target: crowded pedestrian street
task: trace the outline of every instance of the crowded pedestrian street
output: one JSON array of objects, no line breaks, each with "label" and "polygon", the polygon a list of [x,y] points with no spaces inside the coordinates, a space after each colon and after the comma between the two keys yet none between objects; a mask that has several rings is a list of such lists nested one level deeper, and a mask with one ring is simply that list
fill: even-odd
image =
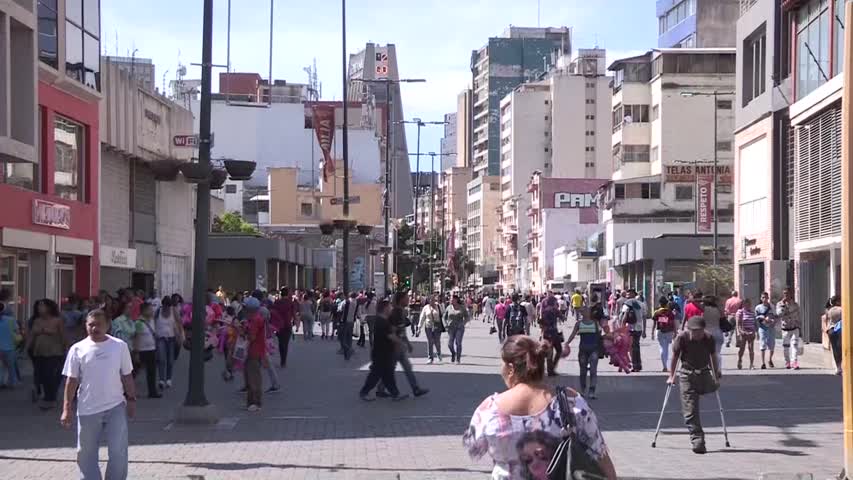
[{"label": "crowded pedestrian street", "polygon": [[[431,391],[428,395],[396,402],[381,399],[366,404],[357,397],[366,372],[369,354],[358,346],[350,362],[335,353],[337,342],[292,340],[287,367],[279,370],[280,393],[265,395],[262,412],[246,413],[244,395],[238,394],[239,383],[222,381],[220,357],[207,363],[205,391],[220,415],[217,424],[209,426],[178,425],[172,419],[186,392],[187,354],[177,360],[174,386],[160,399],[139,398],[136,418],[129,421],[129,479],[403,479],[486,479],[492,467],[489,461],[472,462],[462,445],[462,436],[480,399],[502,390],[498,341],[485,322],[470,321],[461,363],[428,363],[425,336],[413,337],[412,361],[420,383]],[[624,374],[601,362],[597,400],[590,400],[621,479],[789,479],[799,472],[811,472],[817,480],[833,478],[839,471],[841,425],[840,378],[832,374],[830,357],[819,346],[807,345],[799,370],[736,370],[736,349],[723,348],[723,376],[720,392],[732,448],[725,448],[716,402],[711,395],[703,398],[701,408],[707,436],[707,456],[692,455],[676,397],[671,397],[656,448],[650,447],[666,386],[666,374],[659,372],[657,342],[646,338],[641,349],[648,372]],[[12,479],[63,479],[75,476],[75,432],[60,428],[57,411],[41,412],[30,401],[28,388],[0,391],[2,431],[0,438],[0,477]],[[578,357],[574,351],[558,365],[559,375],[548,381],[577,388]],[[401,392],[411,393],[399,370],[397,374]]]}]

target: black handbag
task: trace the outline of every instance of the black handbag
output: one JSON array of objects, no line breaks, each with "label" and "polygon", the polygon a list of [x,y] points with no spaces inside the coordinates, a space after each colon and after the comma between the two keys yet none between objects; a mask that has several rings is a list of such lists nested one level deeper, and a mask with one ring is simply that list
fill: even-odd
[{"label": "black handbag", "polygon": [[560,410],[560,414],[563,424],[562,435],[563,439],[555,451],[546,471],[549,480],[563,480],[579,478],[591,480],[607,480],[597,461],[590,457],[585,447],[577,441],[574,414],[571,409],[565,387],[557,386],[556,391]]}]

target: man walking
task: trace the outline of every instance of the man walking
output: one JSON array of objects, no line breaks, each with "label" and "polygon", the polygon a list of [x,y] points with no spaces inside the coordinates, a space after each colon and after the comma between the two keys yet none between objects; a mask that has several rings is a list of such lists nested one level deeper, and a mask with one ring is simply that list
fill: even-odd
[{"label": "man walking", "polygon": [[766,353],[769,349],[769,364],[770,368],[774,368],[773,357],[775,349],[776,331],[776,326],[777,320],[774,308],[769,299],[769,295],[766,291],[761,294],[760,302],[755,308],[756,321],[758,325],[759,340],[760,346],[762,364],[761,369],[767,369],[766,357]]},{"label": "man walking", "polygon": [[642,371],[642,364],[640,344],[641,338],[646,338],[646,320],[643,314],[643,305],[636,299],[637,293],[635,289],[629,289],[622,307],[620,319],[623,325],[627,325],[633,338],[631,349],[631,361],[634,373]]},{"label": "man walking", "polygon": [[128,473],[128,434],[127,417],[134,417],[136,406],[136,393],[132,374],[133,368],[129,348],[124,342],[107,334],[108,322],[103,310],[94,310],[86,317],[86,331],[88,336],[71,347],[66,357],[63,374],[67,378],[65,386],[63,408],[60,421],[65,428],[70,428],[73,404],[76,396],[78,423],[78,437],[77,460],[81,480],[101,480],[98,454],[100,441],[105,440],[108,450],[108,461],[106,471],[106,480],[126,480]]},{"label": "man walking", "polygon": [[508,305],[509,299],[505,302],[501,299],[495,307],[495,325],[497,329],[498,333],[499,342],[502,344],[506,337],[505,329],[505,325],[504,325],[507,314],[508,309]]},{"label": "man walking", "polygon": [[281,368],[285,368],[293,327],[293,322],[296,316],[297,310],[297,306],[289,292],[289,288],[285,287],[280,289],[280,298],[276,300],[272,307],[277,314],[276,321],[273,325],[276,329],[276,335],[278,340]]},{"label": "man walking", "polygon": [[[395,349],[396,360],[402,366],[413,393],[417,397],[424,395],[430,391],[428,389],[424,389],[419,386],[415,377],[409,355],[412,351],[412,347],[406,335],[407,326],[409,325],[405,312],[408,302],[408,296],[403,292],[397,292],[394,296],[394,305],[389,316],[389,322],[395,334],[399,337],[400,343],[400,347]],[[382,384],[377,392],[377,396],[382,397],[393,396],[388,394]]]},{"label": "man walking", "polygon": [[394,371],[396,366],[395,351],[399,349],[405,348],[400,339],[394,332],[394,327],[389,323],[390,303],[386,300],[380,300],[377,305],[377,312],[373,319],[373,341],[371,347],[371,362],[370,371],[359,394],[361,400],[371,401],[376,399],[370,396],[371,391],[381,381],[393,400],[401,400],[408,397],[408,395],[400,395],[396,383]]},{"label": "man walking", "polygon": [[[738,292],[733,290],[731,293],[730,298],[726,300],[724,307],[724,311],[727,320],[731,326],[736,325],[736,313],[741,309],[743,302],[739,296]],[[725,333],[725,347],[730,347],[731,340],[736,329],[733,328]]]},{"label": "man walking", "polygon": [[[676,381],[676,372],[679,376],[678,382],[681,394],[682,411],[690,436],[693,452],[699,454],[706,453],[704,434],[699,415],[699,396],[716,391],[719,386],[720,370],[712,367],[719,365],[714,338],[705,331],[705,320],[700,316],[695,316],[688,319],[686,323],[686,331],[682,332],[675,340],[673,344],[673,355],[670,365],[670,372],[667,383],[673,385]],[[682,366],[676,371],[680,360]]]},{"label": "man walking", "polygon": [[341,314],[341,318],[339,330],[339,341],[341,345],[341,349],[345,359],[349,360],[352,355],[353,351],[352,343],[354,328],[358,307],[356,299],[356,292],[352,292],[347,299],[342,302],[339,308]]},{"label": "man walking", "polygon": [[490,295],[485,295],[482,303],[483,309],[483,322],[492,323],[494,318],[495,312],[496,303],[494,298]]},{"label": "man walking", "polygon": [[799,370],[798,355],[798,350],[800,343],[800,336],[801,318],[799,305],[794,301],[792,288],[788,287],[783,290],[783,298],[776,304],[776,313],[781,323],[781,328],[783,332],[783,352],[786,364],[786,369],[790,369]]}]

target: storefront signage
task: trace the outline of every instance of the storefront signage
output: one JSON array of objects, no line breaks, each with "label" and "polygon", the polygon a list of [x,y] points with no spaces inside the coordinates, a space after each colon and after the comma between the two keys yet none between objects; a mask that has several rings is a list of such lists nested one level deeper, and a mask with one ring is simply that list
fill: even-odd
[{"label": "storefront signage", "polygon": [[712,230],[712,223],[711,219],[712,215],[712,185],[713,181],[712,177],[704,176],[700,176],[697,182],[698,187],[697,206],[697,232],[702,233],[710,233]]},{"label": "storefront signage", "polygon": [[573,193],[559,192],[554,194],[554,208],[592,208],[595,204],[595,196],[590,193]]},{"label": "storefront signage", "polygon": [[[712,165],[664,165],[664,181],[668,183],[692,183],[696,181],[696,175],[703,176],[713,177],[714,170]],[[731,165],[717,165],[717,180],[718,184],[731,185],[733,180]]]},{"label": "storefront signage", "polygon": [[[189,135],[173,135],[173,145],[176,147],[183,147],[198,148],[200,143],[200,138],[198,134],[193,134]],[[210,137],[210,147],[213,148],[214,146],[214,134],[215,133],[211,132]]]},{"label": "storefront signage", "polygon": [[37,199],[33,201],[33,223],[39,225],[69,230],[71,227],[71,210],[70,206],[55,203]]},{"label": "storefront signage", "polygon": [[123,268],[132,269],[136,267],[136,249],[116,247],[101,245],[100,250],[100,265],[106,267]]}]

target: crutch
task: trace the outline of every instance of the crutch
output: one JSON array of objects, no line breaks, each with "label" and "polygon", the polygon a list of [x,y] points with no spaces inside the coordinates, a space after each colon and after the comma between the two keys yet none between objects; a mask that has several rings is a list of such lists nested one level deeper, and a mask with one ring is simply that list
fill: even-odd
[{"label": "crutch", "polygon": [[[724,434],[725,444],[727,448],[731,447],[728,437],[726,424],[724,416],[724,413],[718,386],[717,390],[715,392],[718,403],[720,413],[721,417],[721,421]],[[714,379],[717,379],[715,370],[716,366],[713,360],[713,355],[711,361],[712,371],[714,375]]]},{"label": "crutch", "polygon": [[651,447],[654,448],[656,447],[656,441],[658,437],[664,413],[668,403],[668,399],[673,386],[673,384],[668,384],[667,387],[662,407],[661,411],[654,436],[653,443],[652,441]]}]

